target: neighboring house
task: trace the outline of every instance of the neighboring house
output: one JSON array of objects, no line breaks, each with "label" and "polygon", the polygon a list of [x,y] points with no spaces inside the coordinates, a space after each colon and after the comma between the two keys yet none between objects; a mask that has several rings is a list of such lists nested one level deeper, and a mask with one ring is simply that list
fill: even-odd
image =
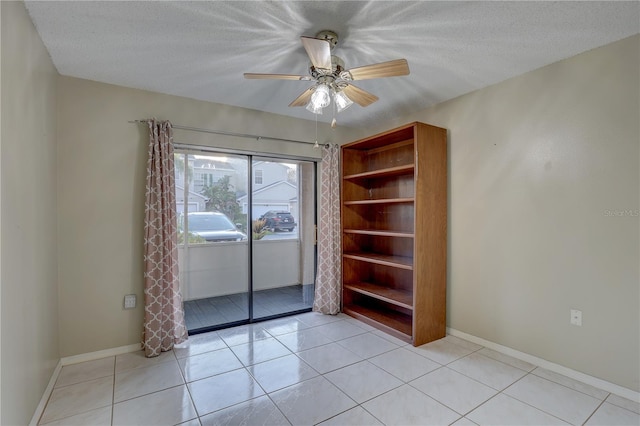
[{"label": "neighboring house", "polygon": [[[253,206],[252,213],[252,219],[257,219],[269,210],[275,210],[290,211],[298,224],[297,211],[297,200],[298,190],[296,186],[285,180],[272,183],[259,189],[254,190],[252,196],[252,202]],[[248,197],[245,195],[237,199],[242,208],[242,212],[246,214],[248,211]]]},{"label": "neighboring house", "polygon": [[[188,212],[192,212],[205,211],[207,198],[201,194],[189,190],[187,203],[188,205]],[[180,186],[176,184],[176,209],[179,214],[184,212],[184,186]]]},{"label": "neighboring house", "polygon": [[230,185],[236,189],[238,182],[238,173],[232,164],[224,161],[209,159],[211,158],[195,156],[196,157],[189,157],[194,160],[189,162],[193,169],[192,190],[195,192],[200,193],[205,186],[210,186],[217,182],[220,179],[226,176],[230,176]]},{"label": "neighboring house", "polygon": [[283,181],[287,181],[290,168],[281,163],[262,161],[258,161],[252,164],[252,187],[254,191],[259,190],[264,187],[269,186],[276,182]]},{"label": "neighboring house", "polygon": [[[190,172],[191,178],[189,182],[189,191],[195,193],[200,194],[204,187],[212,185],[225,176],[229,176],[230,180],[230,185],[236,188],[238,184],[238,173],[231,163],[202,156],[188,155],[188,165]],[[176,176],[175,186],[184,188],[184,173],[177,172]]]},{"label": "neighboring house", "polygon": [[[291,212],[298,223],[297,204],[298,190],[297,186],[289,181],[289,175],[291,168],[282,163],[265,161],[258,161],[252,164],[252,178],[251,182],[253,190],[252,199],[253,206],[252,211],[252,219],[257,219],[269,210],[281,210]],[[246,194],[238,198],[238,202],[242,208],[242,212],[246,214],[248,211],[248,198]]]},{"label": "neighboring house", "polygon": [[[298,192],[297,186],[289,181],[291,168],[282,163],[265,161],[258,161],[253,164],[251,182],[253,190],[253,219],[257,219],[269,210],[279,210],[290,211],[298,222],[297,212]],[[222,161],[201,156],[189,156],[188,165],[191,175],[188,191],[188,212],[206,211],[207,197],[201,194],[205,186],[212,185],[225,176],[229,176],[231,186],[237,190],[238,200],[244,214],[248,213],[248,196],[243,187],[246,182],[241,176],[246,174],[246,170],[236,170],[233,163]],[[184,173],[176,173],[176,207],[178,212],[182,212],[184,208]]]},{"label": "neighboring house", "polygon": [[[229,176],[229,183],[233,188],[237,188],[239,179],[238,172],[231,163],[202,156],[198,156],[188,155],[188,166],[191,177],[189,182],[188,191],[188,212],[206,211],[206,205],[207,197],[202,194],[203,189],[207,186],[211,186],[226,176]],[[178,212],[183,212],[184,206],[184,198],[185,178],[184,173],[177,172],[175,181],[176,191],[176,208]]]}]

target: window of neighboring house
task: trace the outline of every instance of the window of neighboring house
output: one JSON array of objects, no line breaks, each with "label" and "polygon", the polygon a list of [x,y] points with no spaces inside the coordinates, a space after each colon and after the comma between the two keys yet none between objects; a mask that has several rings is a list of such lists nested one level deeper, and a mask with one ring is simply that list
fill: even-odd
[{"label": "window of neighboring house", "polygon": [[263,182],[263,170],[259,169],[257,169],[256,171],[255,169],[254,180],[254,184],[262,184]]}]

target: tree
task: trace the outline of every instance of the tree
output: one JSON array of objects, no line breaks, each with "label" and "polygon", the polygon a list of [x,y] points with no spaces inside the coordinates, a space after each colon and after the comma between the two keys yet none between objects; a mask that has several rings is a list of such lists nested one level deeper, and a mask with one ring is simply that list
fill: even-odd
[{"label": "tree", "polygon": [[287,169],[287,181],[292,184],[297,186],[298,172],[298,166],[296,165]]},{"label": "tree", "polygon": [[230,176],[224,176],[212,185],[204,186],[200,193],[208,198],[205,205],[207,211],[218,211],[223,213],[234,223],[241,217],[241,209],[239,204],[237,201],[235,191],[230,183]]},{"label": "tree", "polygon": [[[176,170],[179,174],[183,176],[185,172],[185,159],[187,156],[186,154],[176,153],[174,155],[174,166]],[[193,177],[193,168],[191,164],[188,164],[187,171],[186,182],[187,188]]]}]

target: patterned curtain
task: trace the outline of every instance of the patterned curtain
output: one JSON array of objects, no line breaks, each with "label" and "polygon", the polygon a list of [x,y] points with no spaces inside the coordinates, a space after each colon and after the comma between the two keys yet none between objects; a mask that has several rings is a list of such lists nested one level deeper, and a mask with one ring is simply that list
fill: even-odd
[{"label": "patterned curtain", "polygon": [[322,148],[322,160],[320,170],[320,212],[318,228],[318,268],[315,287],[315,296],[313,310],[321,313],[334,315],[340,312],[341,308],[341,248],[340,215],[339,163],[340,149],[338,145],[330,145]]},{"label": "patterned curtain", "polygon": [[146,357],[158,356],[161,352],[171,350],[174,344],[183,343],[187,338],[178,271],[177,236],[173,140],[171,123],[167,121],[158,122],[154,119],[148,121],[150,138],[147,169],[145,213],[145,253],[144,292],[145,306],[143,340]]}]

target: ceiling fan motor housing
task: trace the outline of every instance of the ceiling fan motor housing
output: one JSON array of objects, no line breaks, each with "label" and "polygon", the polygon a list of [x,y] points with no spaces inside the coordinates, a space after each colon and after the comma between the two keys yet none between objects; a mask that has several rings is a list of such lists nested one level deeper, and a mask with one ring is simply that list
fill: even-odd
[{"label": "ceiling fan motor housing", "polygon": [[328,30],[324,30],[317,33],[315,38],[328,41],[330,46],[330,49],[333,50],[337,44],[338,40],[338,36],[334,31]]},{"label": "ceiling fan motor housing", "polygon": [[328,70],[317,68],[310,64],[309,72],[313,79],[317,80],[320,83],[325,83],[330,85],[335,82],[337,86],[344,80],[351,80],[350,75],[345,69],[344,62],[340,57],[333,55],[331,57],[331,63],[332,69]]}]

